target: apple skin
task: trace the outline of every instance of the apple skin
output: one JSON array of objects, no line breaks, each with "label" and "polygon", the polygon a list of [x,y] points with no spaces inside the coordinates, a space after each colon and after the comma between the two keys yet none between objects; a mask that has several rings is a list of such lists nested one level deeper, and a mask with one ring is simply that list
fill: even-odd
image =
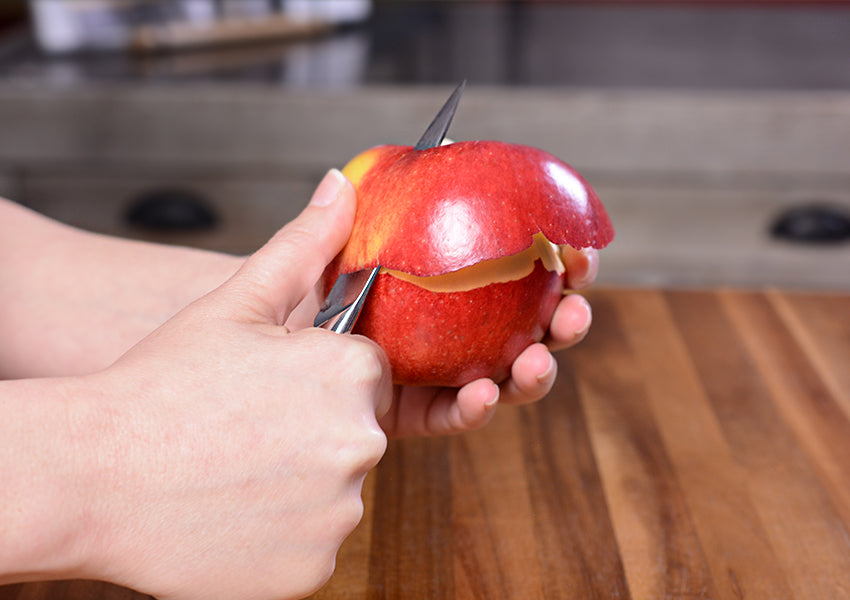
[{"label": "apple skin", "polygon": [[[533,236],[541,231],[550,242],[581,248],[606,246],[615,235],[608,215],[592,188],[576,171],[552,155],[538,149],[506,143],[477,141],[457,143],[420,151],[404,146],[378,146],[357,156],[342,170],[357,189],[358,204],[353,231],[347,244],[324,273],[323,284],[328,291],[339,274],[380,266],[427,278],[521,252],[533,244]],[[388,355],[396,384],[458,387],[483,376],[498,382],[508,377],[512,363],[527,346],[543,338],[563,292],[565,275],[547,270],[538,259],[530,275],[463,291],[435,292],[383,272],[377,278],[354,330],[376,341]]]},{"label": "apple skin", "polygon": [[489,285],[462,292],[433,292],[385,273],[380,274],[374,284],[354,331],[372,339],[382,347],[390,359],[394,382],[398,384],[433,385],[457,387],[484,376],[500,382],[509,375],[510,366],[521,351],[535,341],[540,341],[548,328],[551,317],[562,295],[563,277],[554,272],[548,271],[537,261],[533,272],[523,279]]},{"label": "apple skin", "polygon": [[431,276],[454,271],[479,262],[518,253],[531,245],[533,235],[541,231],[550,242],[577,248],[602,248],[613,239],[614,232],[608,215],[591,186],[570,166],[547,152],[531,147],[492,141],[469,141],[419,151],[407,146],[377,146],[355,157],[343,170],[358,191],[358,207],[351,236],[339,258],[344,272],[371,268],[378,265],[419,276]]}]

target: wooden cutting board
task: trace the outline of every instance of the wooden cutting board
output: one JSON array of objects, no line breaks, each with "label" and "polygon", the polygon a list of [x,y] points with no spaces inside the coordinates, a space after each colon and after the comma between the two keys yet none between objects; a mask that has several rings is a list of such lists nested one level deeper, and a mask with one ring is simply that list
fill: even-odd
[{"label": "wooden cutting board", "polygon": [[[594,327],[582,345],[559,354],[560,373],[554,391],[540,403],[524,407],[501,407],[493,422],[482,431],[454,437],[395,441],[364,485],[366,511],[362,523],[341,549],[334,577],[315,599],[362,598],[587,598],[850,599],[850,296],[807,293],[601,289],[587,294],[594,308]],[[0,587],[0,599],[96,598],[132,600],[140,595],[108,584],[76,581]]]}]

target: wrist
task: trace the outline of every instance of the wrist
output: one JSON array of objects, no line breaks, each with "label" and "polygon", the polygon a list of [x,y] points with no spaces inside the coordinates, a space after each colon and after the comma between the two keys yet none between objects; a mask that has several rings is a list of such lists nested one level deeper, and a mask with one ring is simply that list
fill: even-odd
[{"label": "wrist", "polygon": [[0,382],[0,437],[4,442],[0,447],[0,468],[3,474],[3,484],[0,488],[0,583],[37,580],[88,577],[89,554],[96,529],[91,466],[97,462],[97,443],[87,429],[88,411],[83,408],[92,392],[87,378],[53,378]]},{"label": "wrist", "polygon": [[0,378],[48,377],[92,373],[106,368],[140,340],[188,304],[222,284],[236,272],[244,259],[215,252],[108,237],[62,225],[0,198],[0,307],[0,329],[5,334],[0,349]]}]

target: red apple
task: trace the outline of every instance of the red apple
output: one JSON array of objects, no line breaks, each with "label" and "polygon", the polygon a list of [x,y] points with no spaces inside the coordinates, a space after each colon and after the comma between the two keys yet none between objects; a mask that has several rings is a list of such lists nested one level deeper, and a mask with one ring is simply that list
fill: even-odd
[{"label": "red apple", "polygon": [[484,376],[499,381],[509,376],[510,365],[525,347],[542,339],[563,292],[565,277],[557,245],[603,248],[615,235],[607,214],[592,188],[574,169],[550,154],[532,147],[489,141],[459,142],[419,151],[403,146],[379,146],[358,155],[342,170],[357,189],[358,204],[352,236],[325,273],[324,283],[328,290],[339,274],[383,266],[354,330],[376,341],[388,353],[395,382],[400,384],[458,386]]}]

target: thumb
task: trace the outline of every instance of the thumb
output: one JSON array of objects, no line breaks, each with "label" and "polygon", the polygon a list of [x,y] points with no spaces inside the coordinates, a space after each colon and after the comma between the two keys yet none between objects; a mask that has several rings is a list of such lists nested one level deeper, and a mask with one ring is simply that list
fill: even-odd
[{"label": "thumb", "polygon": [[356,194],[353,186],[339,170],[331,169],[320,182],[309,203],[296,218],[281,229],[261,248],[247,260],[236,274],[218,290],[230,304],[230,309],[238,311],[231,316],[242,319],[282,325],[292,310],[317,282],[323,271],[348,240],[353,224],[356,207]]}]

